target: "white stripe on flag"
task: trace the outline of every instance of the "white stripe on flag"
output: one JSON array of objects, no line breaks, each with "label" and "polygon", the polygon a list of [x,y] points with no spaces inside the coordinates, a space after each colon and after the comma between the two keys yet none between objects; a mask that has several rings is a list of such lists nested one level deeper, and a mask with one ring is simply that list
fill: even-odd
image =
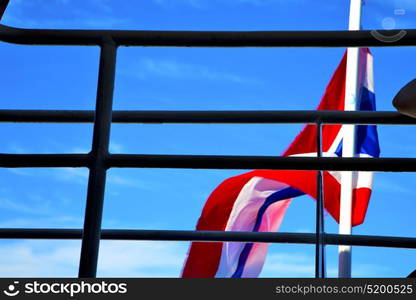
[{"label": "white stripe on flag", "polygon": [[[248,181],[239,194],[235,202],[225,229],[227,231],[252,231],[254,226],[259,209],[264,203],[266,198],[275,192],[288,187],[288,185],[272,180],[267,179],[260,177],[253,177]],[[223,245],[219,267],[215,277],[231,277],[234,273],[237,267],[239,258],[245,244],[246,243],[232,242],[225,242]],[[269,224],[273,224],[276,222],[269,222]],[[265,218],[268,220],[269,216]]]}]

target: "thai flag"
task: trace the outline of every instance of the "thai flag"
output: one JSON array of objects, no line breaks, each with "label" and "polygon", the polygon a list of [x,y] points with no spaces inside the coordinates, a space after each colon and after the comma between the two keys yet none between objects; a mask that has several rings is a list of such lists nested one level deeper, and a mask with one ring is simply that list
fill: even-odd
[{"label": "thai flag", "polygon": [[[292,198],[306,194],[316,198],[316,171],[256,170],[227,179],[216,188],[209,197],[204,207],[196,228],[198,230],[259,232],[274,232],[278,230]],[[196,277],[200,278],[215,277],[257,277],[262,269],[268,247],[268,243],[208,242],[192,242],[182,271],[182,277]],[[371,53],[366,47],[360,50],[359,77],[359,93],[358,110],[376,111],[373,78],[373,61]],[[352,219],[353,226],[361,224],[364,220],[371,193],[373,172],[354,172],[355,179],[353,188]],[[317,110],[344,110],[346,67],[347,53],[346,53],[332,78]],[[323,176],[324,208],[339,222],[340,194],[340,172],[324,171]],[[356,156],[361,157],[379,157],[380,152],[376,126],[358,125],[356,129]],[[285,156],[317,156],[316,133],[316,125],[307,125],[284,153]],[[324,157],[340,157],[342,153],[343,125],[323,125],[322,130],[322,148]]]}]

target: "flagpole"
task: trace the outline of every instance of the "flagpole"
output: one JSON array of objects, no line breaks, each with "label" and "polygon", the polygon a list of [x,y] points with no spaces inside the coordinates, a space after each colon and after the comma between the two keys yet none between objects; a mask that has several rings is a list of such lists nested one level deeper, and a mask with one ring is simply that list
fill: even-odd
[{"label": "flagpole", "polygon": [[[352,195],[354,176],[354,172],[342,172],[341,179],[340,212],[339,233],[350,235],[352,232]],[[344,111],[355,111],[357,107],[358,79],[359,55],[359,48],[348,48],[346,75],[345,102]],[[340,245],[339,248],[339,270],[338,274],[340,278],[351,278],[351,246]],[[342,157],[355,157],[355,125],[343,125],[343,146]],[[362,0],[351,0],[350,5],[349,30],[360,30],[361,24],[361,20]]]}]

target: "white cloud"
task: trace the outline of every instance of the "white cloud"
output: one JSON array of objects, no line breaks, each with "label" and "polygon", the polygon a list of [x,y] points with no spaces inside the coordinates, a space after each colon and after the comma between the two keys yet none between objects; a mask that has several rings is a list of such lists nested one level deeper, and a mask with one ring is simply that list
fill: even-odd
[{"label": "white cloud", "polygon": [[79,242],[73,241],[25,241],[21,242],[15,242],[4,244],[0,244],[0,263],[1,267],[0,276],[3,277],[75,277],[77,273],[77,263],[79,260]]},{"label": "white cloud", "polygon": [[83,222],[83,218],[70,216],[61,215],[59,216],[44,216],[41,218],[28,217],[10,218],[4,217],[0,222],[0,228],[78,228],[82,227]]},{"label": "white cloud", "polygon": [[[86,186],[88,184],[89,170],[86,168],[77,168],[64,167],[60,168],[54,168],[47,170],[44,169],[40,170],[7,168],[8,171],[19,176],[40,176],[59,181],[78,184]],[[156,188],[153,181],[148,180],[133,178],[128,175],[119,175],[112,172],[107,172],[107,185],[123,186],[127,186],[142,189],[149,189]],[[3,206],[7,206],[12,209],[12,205],[4,200]],[[116,149],[123,150],[122,146],[116,146]],[[0,200],[0,208],[2,205],[1,198]],[[19,211],[24,211],[23,206]],[[15,210],[19,209],[16,205]]]},{"label": "white cloud", "polygon": [[116,197],[119,196],[119,192],[123,190],[122,188],[130,188],[144,190],[148,191],[151,190],[157,190],[161,188],[160,182],[156,180],[148,179],[142,176],[135,176],[130,173],[123,173],[123,175],[116,174],[110,171],[107,175],[107,191],[111,193],[111,195]]},{"label": "white cloud", "polygon": [[225,71],[214,70],[205,66],[185,63],[174,60],[158,60],[149,58],[145,58],[138,61],[138,63],[121,70],[122,74],[136,77],[140,79],[144,79],[152,76],[165,77],[179,79],[199,79],[219,81],[226,81],[236,83],[258,83],[257,79],[242,76]]},{"label": "white cloud", "polygon": [[36,203],[24,203],[21,201],[11,200],[7,198],[0,198],[0,207],[3,209],[15,211],[23,213],[36,214],[41,215],[50,214],[51,212],[50,205],[49,201],[36,201]]},{"label": "white cloud", "polygon": [[414,192],[413,188],[407,183],[404,181],[400,181],[400,178],[393,178],[392,176],[386,177],[384,174],[380,176],[380,173],[379,176],[376,176],[373,189],[374,193],[388,193],[403,194],[412,195]]},{"label": "white cloud", "polygon": [[161,6],[166,8],[178,5],[188,5],[195,8],[200,8],[204,7],[204,0],[153,0],[154,2],[155,3]]},{"label": "white cloud", "polygon": [[[298,252],[299,253],[269,253],[261,275],[261,277],[272,277],[276,278],[283,277],[291,277],[295,278],[300,277],[314,277],[315,273],[315,260],[314,256]],[[358,262],[354,262],[352,269],[352,277],[381,277],[388,272],[389,268],[380,265]],[[336,267],[327,268],[327,277],[335,278],[338,277],[338,271]]]},{"label": "white cloud", "polygon": [[[153,241],[109,241],[103,240],[100,245],[100,251],[97,274],[100,277],[179,277],[187,251],[188,243]],[[0,242],[0,277],[77,277],[80,249],[80,241],[60,241],[24,240],[26,241]],[[290,277],[314,277],[314,257],[300,252],[292,253],[272,253],[268,255],[261,277],[281,278]],[[379,277],[383,274],[388,273],[388,268],[374,264],[354,263],[353,268],[353,277]],[[327,277],[337,277],[337,268],[328,268]]]},{"label": "white cloud", "polygon": [[[58,180],[74,182],[86,185],[88,181],[89,171],[85,168],[57,168],[59,169],[54,169],[55,175]],[[122,186],[127,186],[146,189],[150,187],[150,182],[145,182],[142,180],[133,179],[127,176],[123,176],[115,174],[110,172],[111,173],[107,173],[107,184]]]},{"label": "white cloud", "polygon": [[394,0],[394,2],[393,3],[396,9],[413,10],[415,10],[416,8],[416,1],[412,0]]},{"label": "white cloud", "polygon": [[14,142],[10,142],[8,146],[8,151],[9,149],[10,153],[20,154],[27,153],[27,151],[22,147],[18,144]]},{"label": "white cloud", "polygon": [[[179,5],[186,5],[195,8],[204,8],[208,6],[229,5],[240,5],[245,4],[257,6],[261,6],[273,4],[278,3],[283,5],[289,3],[289,1],[285,0],[152,0],[157,4],[165,8],[172,7]],[[300,3],[305,3],[305,0],[290,0],[290,5],[291,4]]]},{"label": "white cloud", "polygon": [[108,182],[113,183],[111,184],[128,185],[135,185],[135,181],[123,176],[115,175],[112,174],[108,176]]},{"label": "white cloud", "polygon": [[[11,1],[11,2],[2,20],[2,22],[10,26],[37,28],[45,27],[50,28],[72,28],[76,27],[97,28],[116,28],[132,22],[126,18],[119,18],[115,17],[109,1],[105,0],[97,0],[85,1],[80,9],[68,0],[52,1],[46,5],[43,0],[20,1]],[[42,10],[50,16],[47,18],[39,18],[32,14],[28,13],[34,10]],[[58,10],[64,10],[70,17],[56,17],[55,13],[51,14],[51,10],[56,12]]]},{"label": "white cloud", "polygon": [[71,149],[69,153],[78,154],[82,154],[89,153],[90,151],[90,149],[82,147],[75,147]]},{"label": "white cloud", "polygon": [[86,185],[88,180],[89,172],[87,168],[71,168],[67,167],[69,168],[60,168],[52,169],[54,174],[54,178],[55,178],[62,181],[66,181],[75,182],[81,184]]},{"label": "white cloud", "polygon": [[103,241],[101,245],[98,270],[99,276],[110,277],[125,277],[179,277],[186,252],[186,243],[158,242],[127,242]]},{"label": "white cloud", "polygon": [[121,143],[111,142],[109,148],[110,148],[110,152],[113,153],[122,153],[126,150],[125,149],[124,145],[120,144]]},{"label": "white cloud", "polygon": [[[411,16],[416,10],[416,1],[412,0],[392,0],[388,1],[382,0],[366,0],[367,6],[379,11],[379,13],[384,13],[382,14],[388,13],[392,18],[397,10],[400,12],[398,16],[403,15],[402,12],[405,15]],[[368,9],[367,12],[374,13],[373,10]]]},{"label": "white cloud", "polygon": [[372,278],[381,277],[385,277],[384,273],[385,274],[388,273],[389,269],[388,267],[372,264],[364,264],[366,263],[354,264],[353,262],[352,271],[352,277],[358,277],[364,278],[362,277]]},{"label": "white cloud", "polygon": [[[97,275],[101,277],[178,277],[181,269],[186,250],[184,246],[177,243],[156,242],[102,241],[101,244]],[[80,241],[25,241],[0,244],[0,277],[77,277],[80,250]]]},{"label": "white cloud", "polygon": [[301,253],[269,253],[267,256],[265,265],[261,274],[262,277],[314,277],[315,268],[314,261],[314,257],[312,256]]},{"label": "white cloud", "polygon": [[293,232],[298,233],[313,233],[316,231],[311,228],[307,228],[305,227],[303,228],[299,228],[293,231]]},{"label": "white cloud", "polygon": [[28,168],[22,169],[24,168],[8,168],[5,170],[7,170],[12,173],[17,175],[24,176],[29,176],[31,175],[29,170]]}]

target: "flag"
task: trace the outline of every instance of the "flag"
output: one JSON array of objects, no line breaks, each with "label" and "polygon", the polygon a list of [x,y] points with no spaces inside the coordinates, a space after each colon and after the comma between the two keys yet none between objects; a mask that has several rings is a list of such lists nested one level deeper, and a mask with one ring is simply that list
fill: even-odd
[{"label": "flag", "polygon": [[[316,185],[317,171],[281,170],[255,170],[225,180],[213,191],[206,202],[195,230],[262,232],[274,232],[278,230],[292,198],[307,194],[316,199]],[[192,242],[188,251],[182,272],[182,277],[208,278],[213,277],[258,277],[263,266],[268,246],[267,243],[209,242]],[[359,57],[359,96],[357,110],[376,111],[373,78],[372,56],[368,48],[362,48]],[[364,220],[372,189],[373,172],[354,172],[354,178],[352,206],[352,226],[360,225]],[[335,72],[317,109],[343,111],[344,109],[347,52]],[[323,171],[324,208],[339,222],[340,195],[340,183],[341,171]],[[356,130],[356,156],[361,157],[379,157],[380,153],[376,125],[357,125]],[[302,156],[317,157],[316,135],[317,131],[316,125],[306,125],[285,152],[283,156]],[[322,156],[327,157],[342,157],[343,125],[322,125]]]}]

